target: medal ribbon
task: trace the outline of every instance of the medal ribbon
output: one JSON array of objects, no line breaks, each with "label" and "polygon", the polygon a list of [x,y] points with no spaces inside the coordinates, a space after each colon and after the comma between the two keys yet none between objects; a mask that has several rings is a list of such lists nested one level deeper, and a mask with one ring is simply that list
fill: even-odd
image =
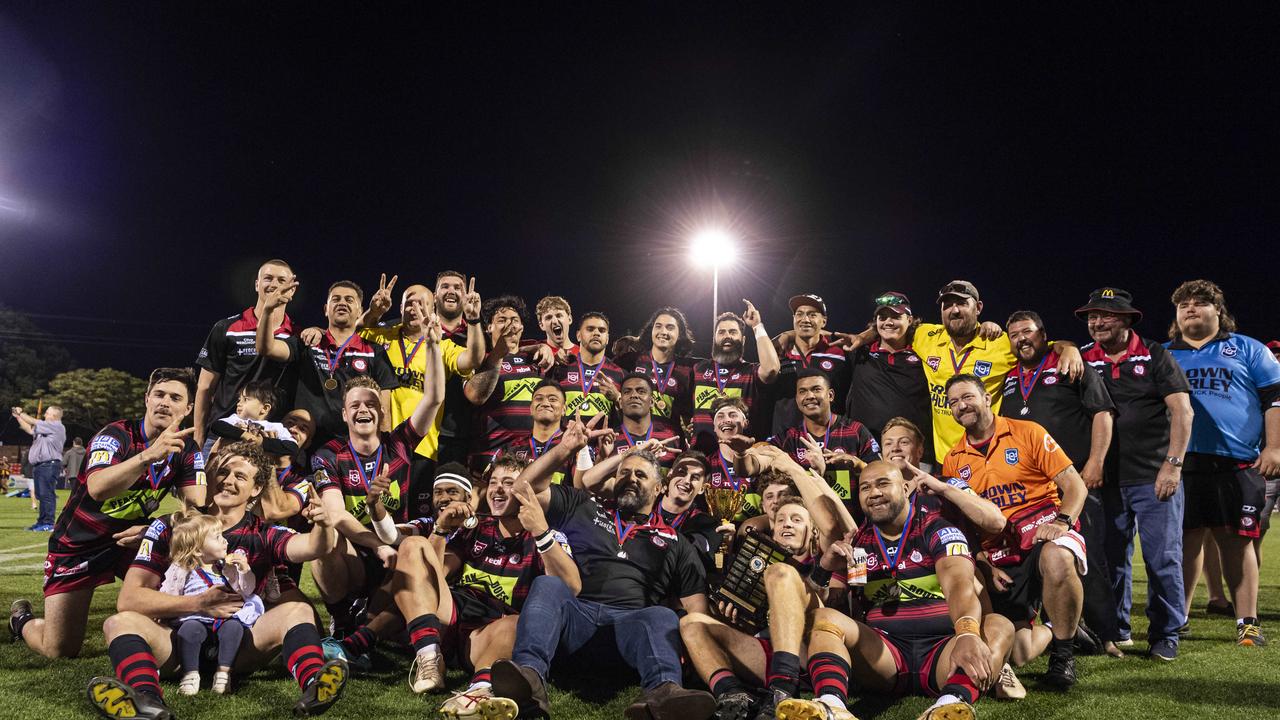
[{"label": "medal ribbon", "polygon": [[722,382],[721,378],[720,367],[717,361],[713,360],[714,378],[720,395],[724,397],[725,393],[724,390],[728,380],[728,373],[725,373],[725,378]]},{"label": "medal ribbon", "polygon": [[[624,422],[621,426],[621,428],[630,447],[635,447],[637,443],[634,437],[627,430]],[[647,432],[644,439],[646,441],[652,438],[653,430],[653,423],[651,418]]]},{"label": "medal ribbon", "polygon": [[[360,478],[367,491],[370,487],[370,482],[368,473],[364,470],[364,464],[361,455],[356,452],[349,439],[347,443],[350,452],[355,460],[355,464]],[[375,473],[381,468],[382,462],[383,447],[380,445],[375,455],[374,470]]]},{"label": "medal ribbon", "polygon": [[530,447],[534,459],[536,459],[546,452],[558,436],[562,435],[563,429],[556,431],[546,442],[539,445],[534,437],[531,434],[530,441]]},{"label": "medal ribbon", "polygon": [[872,528],[879,547],[889,567],[890,573],[896,583],[897,561],[906,543],[914,514],[914,499],[908,504],[908,517],[901,535],[895,552],[890,554],[878,528],[873,523]]},{"label": "medal ribbon", "polygon": [[653,377],[654,375],[656,390],[661,394],[665,393],[666,384],[674,365],[674,360],[669,362],[664,366],[657,364],[655,360],[651,357],[650,361]]},{"label": "medal ribbon", "polygon": [[[199,577],[206,585],[206,586],[211,588],[215,586],[216,584],[203,568],[196,568],[196,571]],[[229,581],[224,575],[222,578],[223,583],[228,589],[232,589]]]},{"label": "medal ribbon", "polygon": [[410,368],[413,359],[425,339],[425,334],[417,340],[411,351],[406,352],[405,348],[403,328],[400,329],[398,339],[399,345],[402,355],[405,367]]},{"label": "medal ribbon", "polygon": [[949,348],[950,358],[955,374],[960,374],[963,366],[972,352],[974,348],[970,347],[963,354],[957,362],[954,350],[955,349]]},{"label": "medal ribbon", "polygon": [[636,526],[635,522],[623,524],[615,510],[613,514],[614,524],[614,531],[621,551],[625,542]]},{"label": "medal ribbon", "polygon": [[[336,371],[336,368],[348,346],[359,334],[354,332],[348,339],[341,344],[335,355],[331,358],[328,351],[324,351],[325,356],[328,367],[328,374],[331,379]],[[332,340],[332,334],[328,335]]]},{"label": "medal ribbon", "polygon": [[1024,406],[1028,404],[1029,398],[1035,387],[1038,379],[1042,372],[1049,358],[1049,354],[1046,353],[1030,378],[1029,382],[1023,380],[1025,375],[1023,368],[1019,363],[1017,370],[1017,376],[1020,392],[1024,402]]},{"label": "medal ribbon", "polygon": [[[157,490],[174,456],[175,452],[170,452],[162,464],[162,471],[158,477],[153,466],[158,463],[147,464],[147,469],[148,481],[153,491]],[[145,420],[139,422],[139,431],[144,441],[144,447],[149,447],[151,443],[148,439],[145,432]]]},{"label": "medal ribbon", "polygon": [[730,481],[731,487],[736,491],[740,491],[741,482],[736,476],[731,463],[726,460],[718,444],[717,447],[717,452],[721,461],[724,470]]},{"label": "medal ribbon", "polygon": [[655,507],[648,519],[647,523],[651,525],[665,524],[674,529],[678,529],[688,517],[692,515],[695,509],[691,508],[676,515],[674,519],[668,523],[663,519],[662,511],[660,507]]}]

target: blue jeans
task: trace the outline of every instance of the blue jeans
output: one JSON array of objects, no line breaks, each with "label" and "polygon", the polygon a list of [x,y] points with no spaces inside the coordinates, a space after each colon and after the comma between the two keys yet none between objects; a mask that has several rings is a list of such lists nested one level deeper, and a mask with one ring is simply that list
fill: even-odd
[{"label": "blue jeans", "polygon": [[534,669],[543,679],[547,678],[551,662],[558,652],[571,654],[583,648],[602,629],[612,627],[618,651],[625,662],[640,673],[643,689],[652,689],[666,682],[681,683],[682,677],[679,656],[679,621],[674,611],[667,607],[655,606],[639,609],[623,609],[576,598],[564,582],[557,577],[544,575],[536,578],[520,611],[512,659],[513,663]]},{"label": "blue jeans", "polygon": [[33,466],[34,496],[38,499],[39,507],[36,525],[54,525],[57,502],[55,490],[57,482],[61,475],[61,461],[54,460],[40,463]]},{"label": "blue jeans", "polygon": [[1132,604],[1132,556],[1135,531],[1141,536],[1142,553],[1148,582],[1147,615],[1149,621],[1148,641],[1153,644],[1162,640],[1178,641],[1178,628],[1186,622],[1186,614],[1182,565],[1185,492],[1181,485],[1175,495],[1165,502],[1156,499],[1154,483],[1128,486],[1107,485],[1103,491],[1107,525],[1106,551],[1117,603],[1118,627],[1121,638],[1130,638],[1132,631],[1130,620]]}]

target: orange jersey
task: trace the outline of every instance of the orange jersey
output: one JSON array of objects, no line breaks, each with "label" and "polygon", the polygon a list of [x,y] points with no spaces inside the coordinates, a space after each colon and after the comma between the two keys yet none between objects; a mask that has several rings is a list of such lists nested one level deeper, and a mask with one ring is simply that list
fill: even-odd
[{"label": "orange jersey", "polygon": [[987,445],[985,453],[973,447],[964,436],[945,456],[942,471],[943,477],[964,479],[975,492],[999,507],[1006,518],[1011,518],[1021,510],[1051,499],[1055,506],[1060,505],[1057,488],[1053,478],[1073,464],[1048,432],[1036,422],[1011,419],[995,416],[995,434]]}]

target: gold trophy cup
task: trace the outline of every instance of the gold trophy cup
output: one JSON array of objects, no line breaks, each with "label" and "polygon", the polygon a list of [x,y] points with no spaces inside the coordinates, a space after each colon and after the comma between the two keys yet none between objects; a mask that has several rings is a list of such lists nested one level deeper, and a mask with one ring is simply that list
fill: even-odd
[{"label": "gold trophy cup", "polygon": [[[703,490],[709,508],[714,515],[720,519],[722,525],[732,522],[741,510],[745,500],[744,491],[726,487],[708,487]],[[730,543],[730,537],[724,535],[714,557],[716,570],[722,570],[724,565],[724,555]]]}]

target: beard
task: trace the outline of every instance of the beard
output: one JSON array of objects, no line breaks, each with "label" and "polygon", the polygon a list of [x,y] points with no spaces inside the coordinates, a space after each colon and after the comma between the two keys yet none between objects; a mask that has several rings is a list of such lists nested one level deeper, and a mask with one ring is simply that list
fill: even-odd
[{"label": "beard", "polygon": [[742,358],[743,352],[743,343],[734,342],[731,349],[726,349],[721,345],[716,345],[712,351],[712,359],[717,363],[723,365],[728,365],[736,363]]},{"label": "beard", "polygon": [[621,516],[633,516],[639,514],[652,503],[653,497],[642,485],[633,482],[627,484],[617,496],[617,510]]}]

